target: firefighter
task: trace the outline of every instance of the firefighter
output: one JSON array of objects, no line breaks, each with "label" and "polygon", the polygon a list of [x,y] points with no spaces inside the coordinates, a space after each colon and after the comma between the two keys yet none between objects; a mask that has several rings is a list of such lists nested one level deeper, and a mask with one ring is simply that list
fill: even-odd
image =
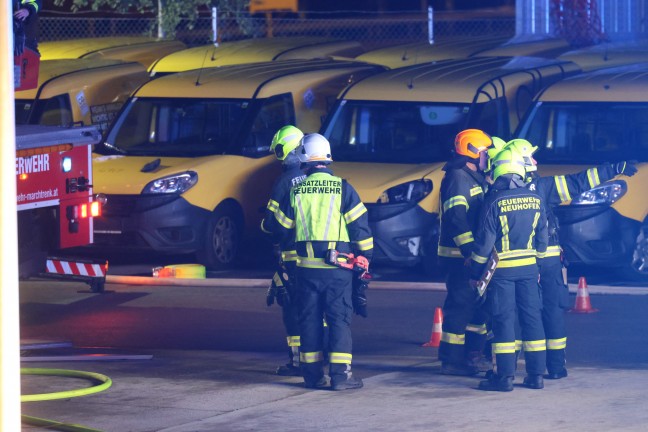
[{"label": "firefighter", "polygon": [[14,32],[15,44],[20,46],[19,51],[14,54],[21,55],[23,45],[38,53],[39,23],[39,14],[42,4],[42,0],[13,0],[14,17]]},{"label": "firefighter", "polygon": [[564,312],[569,306],[569,295],[566,277],[566,265],[559,242],[558,229],[558,221],[552,211],[553,207],[569,201],[573,198],[621,174],[631,176],[638,172],[634,162],[626,161],[613,164],[608,163],[573,174],[547,177],[538,177],[537,172],[537,164],[533,155],[538,149],[525,139],[515,139],[508,142],[506,148],[518,153],[524,160],[525,164],[527,187],[539,195],[547,207],[549,242],[546,255],[540,271],[540,283],[543,303],[542,316],[547,342],[547,372],[545,379],[559,379],[567,377],[565,350],[567,342],[565,325]]},{"label": "firefighter", "polygon": [[[295,272],[297,256],[294,246],[294,239],[290,237],[283,239],[275,234],[273,238],[274,249],[279,268],[274,275],[266,296],[266,302],[269,307],[276,301],[282,308],[282,318],[287,334],[289,362],[277,368],[276,373],[281,376],[301,376],[299,360],[300,337],[295,287]],[[283,126],[274,136],[271,145],[270,150],[282,164],[282,173],[274,185],[265,212],[265,216],[261,224],[261,230],[271,235],[275,233],[266,228],[275,217],[279,204],[289,193],[291,188],[304,180],[306,176],[300,166],[300,162],[296,152],[304,135],[302,131],[291,125]]]},{"label": "firefighter", "polygon": [[441,266],[446,270],[446,280],[447,296],[444,302],[442,332],[439,350],[439,358],[442,363],[441,370],[442,374],[459,375],[473,375],[491,368],[490,362],[483,360],[482,351],[486,336],[485,318],[476,303],[473,291],[469,284],[469,261],[474,245],[473,233],[483,198],[483,188],[487,185],[483,171],[486,167],[487,159],[486,151],[492,144],[492,139],[483,131],[475,129],[468,129],[459,133],[455,138],[453,158],[443,167],[445,174],[440,187],[441,218],[438,254]]},{"label": "firefighter", "polygon": [[488,289],[487,301],[490,307],[494,339],[492,348],[496,358],[497,371],[479,383],[479,389],[489,391],[512,391],[515,371],[515,317],[517,309],[525,355],[527,376],[523,382],[523,386],[534,389],[542,389],[546,358],[546,345],[541,314],[542,303],[538,283],[538,269],[537,258],[543,258],[546,252],[548,237],[545,207],[539,195],[526,187],[524,161],[520,155],[506,148],[493,159],[493,183],[481,209],[478,226],[475,235],[475,243],[471,268],[471,285],[476,286],[490,257],[496,252],[499,260]]},{"label": "firefighter", "polygon": [[353,271],[331,264],[345,261],[332,261],[326,257],[334,253],[361,255],[370,261],[373,250],[373,238],[368,223],[367,211],[354,188],[347,182],[335,176],[328,166],[332,161],[330,145],[327,139],[319,134],[309,134],[304,136],[298,155],[308,175],[302,183],[292,189],[290,195],[281,202],[274,218],[286,236],[294,235],[297,254],[297,283],[299,292],[300,314],[301,348],[300,359],[306,388],[322,388],[328,386],[324,375],[323,314],[327,317],[329,344],[329,370],[331,389],[336,390],[357,389],[363,386],[362,380],[352,375],[352,337],[350,325],[353,312],[352,285]]}]

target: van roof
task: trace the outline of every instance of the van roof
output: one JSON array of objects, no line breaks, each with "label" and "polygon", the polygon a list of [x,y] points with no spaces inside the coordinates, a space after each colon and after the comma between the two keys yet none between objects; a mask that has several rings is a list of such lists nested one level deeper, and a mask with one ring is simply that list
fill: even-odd
[{"label": "van roof", "polygon": [[[92,80],[89,74],[115,74],[118,69],[121,73],[132,73],[140,71],[145,73],[145,69],[141,64],[133,62],[127,63],[116,60],[97,60],[75,59],[63,59],[61,60],[49,60],[41,61],[39,68],[38,86],[32,89],[15,92],[15,99],[34,99],[45,83],[60,77],[69,76],[74,76],[75,74],[84,73],[83,78],[88,81]],[[66,88],[56,89],[60,92],[67,92]]]},{"label": "van roof", "polygon": [[578,102],[582,101],[593,102],[647,102],[645,91],[648,86],[648,63],[600,70],[575,76],[559,82],[547,88],[540,97],[540,101],[565,102]]},{"label": "van roof", "polygon": [[[528,57],[475,57],[470,59],[452,60],[416,65],[388,71],[371,76],[349,88],[344,95],[344,99],[371,100],[458,102],[470,103],[474,101],[475,95],[479,88],[490,81],[512,73],[530,70],[534,70],[533,79],[541,78],[543,72],[578,71],[578,67],[568,62]],[[483,100],[488,100],[485,94]]]},{"label": "van roof", "polygon": [[494,48],[507,41],[509,37],[498,36],[481,38],[469,37],[460,37],[441,39],[431,44],[427,42],[418,42],[386,47],[373,50],[356,57],[357,60],[374,63],[394,68],[440,60],[467,58],[485,50]]},{"label": "van roof", "polygon": [[577,50],[568,51],[557,58],[559,59],[571,61],[577,64],[585,71],[590,71],[598,69],[633,64],[648,61],[648,41],[635,41],[629,42],[605,43]]},{"label": "van roof", "polygon": [[336,70],[364,68],[376,68],[377,66],[359,62],[323,59],[321,60],[291,60],[227,66],[216,68],[199,69],[167,75],[147,83],[136,92],[135,96],[152,97],[190,97],[199,98],[212,97],[215,93],[221,98],[253,98],[261,86],[269,82],[280,78],[310,72],[320,72],[321,78]]},{"label": "van roof", "polygon": [[251,39],[223,43],[217,46],[211,44],[182,50],[168,55],[160,59],[150,67],[151,75],[179,72],[206,67],[211,67],[268,61],[298,59],[307,59],[340,56],[354,57],[365,50],[359,42],[338,40],[329,38],[309,37],[277,37],[279,38]]},{"label": "van roof", "polygon": [[68,59],[81,58],[86,55],[102,49],[154,42],[159,40],[153,37],[105,37],[103,38],[87,38],[53,41],[46,41],[40,42],[38,48],[41,55],[41,61],[45,60],[60,59]]},{"label": "van roof", "polygon": [[475,56],[530,56],[554,58],[568,50],[571,46],[565,39],[555,38],[542,39],[529,41],[517,41],[513,39],[494,48],[488,49],[475,54]]}]

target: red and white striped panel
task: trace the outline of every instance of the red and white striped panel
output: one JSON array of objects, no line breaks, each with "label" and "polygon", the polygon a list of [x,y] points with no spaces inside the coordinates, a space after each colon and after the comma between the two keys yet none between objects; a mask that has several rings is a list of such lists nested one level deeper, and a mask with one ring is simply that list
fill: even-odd
[{"label": "red and white striped panel", "polygon": [[95,277],[105,277],[107,266],[106,264],[87,263],[59,260],[47,259],[46,266],[47,273],[62,274]]}]

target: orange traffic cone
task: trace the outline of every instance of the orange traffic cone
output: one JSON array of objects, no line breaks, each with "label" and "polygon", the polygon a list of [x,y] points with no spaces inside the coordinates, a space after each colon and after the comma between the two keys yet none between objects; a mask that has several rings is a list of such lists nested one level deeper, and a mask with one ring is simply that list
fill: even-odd
[{"label": "orange traffic cone", "polygon": [[593,313],[599,310],[592,308],[586,280],[585,277],[580,277],[579,280],[576,299],[574,308],[570,309],[570,312],[577,313]]},{"label": "orange traffic cone", "polygon": [[443,317],[442,310],[440,307],[436,307],[434,315],[433,325],[430,340],[422,345],[424,347],[439,347],[441,338]]}]

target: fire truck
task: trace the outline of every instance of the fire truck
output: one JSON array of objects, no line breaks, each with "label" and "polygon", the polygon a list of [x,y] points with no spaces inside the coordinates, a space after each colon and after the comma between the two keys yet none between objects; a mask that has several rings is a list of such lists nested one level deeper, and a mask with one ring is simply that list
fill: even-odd
[{"label": "fire truck", "polygon": [[92,146],[100,141],[101,135],[95,127],[76,127],[68,128],[34,125],[18,125],[16,129],[16,155],[15,166],[17,190],[19,264],[20,278],[37,276],[51,278],[79,280],[88,284],[92,292],[103,292],[108,262],[104,260],[72,257],[69,252],[93,242],[93,218],[99,216],[101,211],[101,197],[92,196]]}]

